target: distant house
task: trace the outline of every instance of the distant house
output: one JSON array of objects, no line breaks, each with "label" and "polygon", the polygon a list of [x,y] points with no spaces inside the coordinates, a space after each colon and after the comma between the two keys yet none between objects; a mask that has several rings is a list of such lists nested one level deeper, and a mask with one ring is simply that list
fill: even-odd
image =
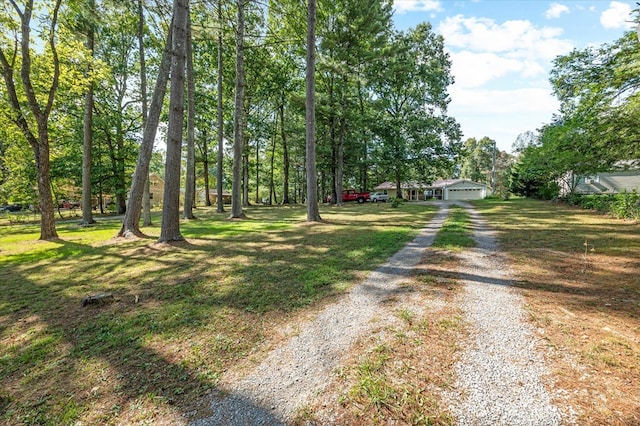
[{"label": "distant house", "polygon": [[[448,179],[446,180],[437,180],[430,184],[414,181],[405,182],[401,184],[402,197],[409,200],[423,200],[427,199],[450,200],[469,200],[484,199],[490,192],[487,185],[469,180],[463,179]],[[386,182],[374,188],[377,192],[383,192],[387,194],[391,197],[396,197],[397,193],[396,184],[392,182]]]},{"label": "distant house", "polygon": [[466,179],[449,179],[435,181],[425,189],[425,198],[432,198],[442,200],[477,200],[484,199],[491,192],[487,185]]},{"label": "distant house", "polygon": [[[424,191],[428,185],[424,183],[416,181],[401,182],[401,197],[408,200],[424,200]],[[374,190],[388,195],[392,198],[398,198],[396,183],[387,181],[374,188]]]},{"label": "distant house", "polygon": [[[579,178],[575,187],[574,193],[579,194],[614,194],[624,192],[631,192],[634,190],[640,192],[640,161],[636,161],[617,162],[614,170],[609,171]],[[563,195],[568,195],[570,189],[563,186],[562,191]]]},{"label": "distant house", "polygon": [[164,180],[158,175],[152,172],[149,176],[149,187],[151,206],[153,207],[157,207],[162,205],[164,197]]},{"label": "distant house", "polygon": [[[217,205],[217,190],[210,190],[209,193],[209,197],[212,204],[213,205]],[[231,193],[225,192],[223,192],[222,195],[223,204],[231,204]],[[205,198],[205,193],[203,190],[201,197],[201,200],[204,204]]]}]

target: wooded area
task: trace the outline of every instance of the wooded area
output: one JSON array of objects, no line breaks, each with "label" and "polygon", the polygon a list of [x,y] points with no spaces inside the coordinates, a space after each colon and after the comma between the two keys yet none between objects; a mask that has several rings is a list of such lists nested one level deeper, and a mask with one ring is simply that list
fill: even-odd
[{"label": "wooded area", "polygon": [[637,118],[640,111],[640,97],[638,90],[640,83],[640,53],[638,37],[635,32],[627,32],[623,37],[610,44],[573,51],[555,59],[550,78],[554,93],[561,103],[560,111],[549,124],[544,124],[537,134],[525,135],[514,148],[519,157],[512,171],[512,191],[521,195],[550,199],[558,196],[560,184],[569,177],[573,182],[565,182],[571,191],[575,187],[578,178],[609,170],[623,159],[632,167],[640,168],[640,134],[637,130]]},{"label": "wooded area", "polygon": [[[319,220],[316,203],[330,195],[339,205],[342,188],[368,189],[384,181],[427,180],[452,174],[461,147],[459,126],[447,113],[447,87],[453,82],[442,38],[426,22],[404,33],[393,28],[391,1],[355,0],[322,3],[316,14],[314,1],[304,7],[293,1],[160,1],[59,0],[55,4],[30,0],[1,5],[3,35],[0,43],[4,93],[0,153],[2,164],[2,198],[32,205],[42,212],[41,239],[56,238],[54,211],[60,200],[82,199],[84,225],[92,223],[92,208],[125,214],[121,236],[141,235],[139,225],[142,210],[149,211],[148,173],[153,172],[165,179],[161,241],[179,240],[179,209],[187,219],[194,218],[193,205],[210,203],[212,193],[221,204],[224,193],[231,192],[231,217],[242,217],[242,207],[252,203],[281,204],[309,202],[309,220]],[[156,83],[152,94],[146,86]]]}]

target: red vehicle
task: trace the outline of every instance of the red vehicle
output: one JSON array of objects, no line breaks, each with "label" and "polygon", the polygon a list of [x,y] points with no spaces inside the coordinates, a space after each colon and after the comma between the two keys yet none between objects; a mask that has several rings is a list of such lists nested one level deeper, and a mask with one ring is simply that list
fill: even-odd
[{"label": "red vehicle", "polygon": [[[343,202],[353,201],[357,201],[359,203],[363,203],[369,200],[370,196],[370,192],[358,192],[353,189],[346,189],[348,190],[343,190],[342,197]],[[332,199],[331,195],[327,197],[327,203],[331,203]]]},{"label": "red vehicle", "polygon": [[78,202],[65,200],[61,200],[59,203],[59,208],[70,209],[80,208],[81,206],[82,205]]}]

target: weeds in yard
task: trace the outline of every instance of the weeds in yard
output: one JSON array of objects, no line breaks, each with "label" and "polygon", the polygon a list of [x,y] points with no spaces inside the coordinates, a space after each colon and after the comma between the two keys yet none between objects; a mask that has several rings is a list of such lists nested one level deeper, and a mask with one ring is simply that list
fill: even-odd
[{"label": "weeds in yard", "polygon": [[586,273],[587,269],[588,269],[590,264],[589,261],[589,252],[595,252],[595,247],[587,242],[589,241],[585,239],[585,241],[583,244],[584,248],[583,259],[584,264],[583,265],[582,274]]}]

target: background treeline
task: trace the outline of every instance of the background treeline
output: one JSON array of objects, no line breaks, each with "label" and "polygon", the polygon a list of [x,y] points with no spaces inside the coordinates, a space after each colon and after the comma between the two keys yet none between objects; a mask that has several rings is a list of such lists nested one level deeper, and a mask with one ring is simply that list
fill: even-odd
[{"label": "background treeline", "polygon": [[[19,202],[49,209],[42,197],[44,172],[54,205],[61,199],[79,200],[90,187],[92,204],[102,207],[108,197],[115,212],[123,214],[143,136],[146,116],[162,66],[161,61],[175,6],[171,1],[58,0],[52,1],[15,0],[0,5],[0,53],[4,84],[0,85],[0,202]],[[448,87],[453,81],[443,40],[427,22],[405,32],[393,29],[391,2],[374,0],[319,1],[317,14],[316,111],[316,143],[319,199],[348,187],[367,191],[383,181],[427,180],[454,175],[461,149],[459,125],[447,115]],[[238,48],[240,39],[244,62],[243,88],[242,203],[297,203],[305,201],[305,67],[307,19],[307,4],[298,0],[258,1],[201,0],[185,2],[189,9],[187,57],[192,58],[192,68],[186,67],[187,80],[192,79],[194,104],[192,120],[185,120],[181,189],[185,189],[189,158],[193,156],[195,184],[205,195],[216,189],[220,168],[224,193],[231,189]],[[170,113],[166,95],[149,172],[164,176],[163,146]],[[239,7],[243,12],[243,31],[238,38]],[[219,162],[218,133],[222,131],[223,151]],[[193,150],[186,149],[189,130],[193,138]],[[209,197],[186,202],[210,204]],[[33,30],[26,34],[25,21]],[[85,163],[90,149],[90,167]]]},{"label": "background treeline", "polygon": [[561,195],[568,197],[570,202],[614,214],[621,217],[639,217],[640,213],[637,196],[632,193],[615,196],[581,196],[573,193],[581,178],[625,167],[636,169],[640,168],[640,133],[637,125],[640,110],[640,44],[636,32],[628,32],[624,36],[612,43],[575,51],[555,59],[550,78],[554,92],[561,104],[560,110],[550,123],[543,126],[537,134],[523,134],[513,149],[519,157],[512,170],[511,190],[516,194],[551,200]]}]

